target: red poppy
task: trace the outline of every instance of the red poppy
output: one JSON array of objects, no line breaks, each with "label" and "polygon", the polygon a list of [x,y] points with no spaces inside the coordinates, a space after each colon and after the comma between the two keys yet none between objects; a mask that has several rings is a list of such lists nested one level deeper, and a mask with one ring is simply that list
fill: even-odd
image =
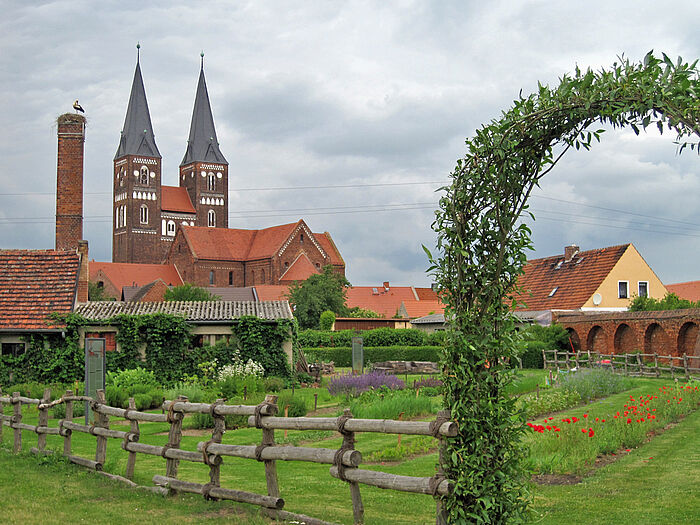
[{"label": "red poppy", "polygon": [[584,428],[581,429],[581,430],[584,434],[588,432],[588,430]]},{"label": "red poppy", "polygon": [[630,419],[632,418],[628,418],[627,421],[628,424],[630,424],[632,420]]},{"label": "red poppy", "polygon": [[594,431],[591,427],[588,432],[588,436],[591,437],[595,436],[594,435]]},{"label": "red poppy", "polygon": [[583,414],[583,418],[587,418],[588,416],[588,414]]},{"label": "red poppy", "polygon": [[580,420],[576,417],[572,417],[571,419],[572,423],[573,421],[574,423],[579,421]]}]

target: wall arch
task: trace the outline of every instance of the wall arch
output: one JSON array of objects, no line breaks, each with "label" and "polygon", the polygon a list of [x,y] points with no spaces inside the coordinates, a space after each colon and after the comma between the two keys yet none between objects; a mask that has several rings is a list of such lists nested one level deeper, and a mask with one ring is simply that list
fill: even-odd
[{"label": "wall arch", "polygon": [[646,328],[644,338],[644,353],[651,353],[666,354],[670,353],[670,349],[668,346],[668,340],[665,332],[659,323],[653,322]]},{"label": "wall arch", "polygon": [[570,342],[576,352],[581,351],[581,340],[579,335],[577,331],[573,328],[569,327],[567,330],[569,336]]},{"label": "wall arch", "polygon": [[594,325],[589,331],[587,337],[587,349],[592,352],[607,353],[607,345],[605,339],[605,333],[603,329],[600,325]]},{"label": "wall arch", "polygon": [[627,323],[620,323],[615,331],[614,340],[614,353],[618,354],[627,353],[632,353],[635,349],[636,338],[633,330]]},{"label": "wall arch", "polygon": [[677,343],[677,354],[681,355],[684,353],[688,355],[700,356],[700,346],[698,346],[698,336],[700,333],[700,329],[697,323],[689,321],[683,324],[678,332]]}]

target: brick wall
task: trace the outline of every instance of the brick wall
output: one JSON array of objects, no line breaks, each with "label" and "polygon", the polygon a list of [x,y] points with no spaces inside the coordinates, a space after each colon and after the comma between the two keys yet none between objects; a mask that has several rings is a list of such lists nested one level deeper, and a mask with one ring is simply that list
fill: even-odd
[{"label": "brick wall", "polygon": [[580,314],[558,314],[555,321],[569,331],[574,347],[578,350],[620,354],[637,352],[679,356],[684,354],[700,356],[700,345],[698,339],[700,331],[700,309],[649,312],[620,312],[590,315]]},{"label": "brick wall", "polygon": [[56,212],[56,237],[55,246],[57,250],[76,250],[78,246],[78,241],[82,239],[83,207],[83,168],[85,117],[69,113],[60,116],[57,121],[58,137],[57,171]]}]

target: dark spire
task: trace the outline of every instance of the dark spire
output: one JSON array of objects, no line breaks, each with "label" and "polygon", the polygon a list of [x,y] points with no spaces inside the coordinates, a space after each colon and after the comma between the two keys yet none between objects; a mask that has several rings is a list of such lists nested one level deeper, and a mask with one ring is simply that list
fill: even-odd
[{"label": "dark spire", "polygon": [[[124,124],[118,149],[115,156],[115,160],[125,155],[140,155],[160,158],[161,156],[156,145],[149,111],[142,77],[140,67],[139,56],[137,62]],[[138,50],[141,45],[137,45]]]},{"label": "dark spire", "polygon": [[190,129],[187,148],[180,166],[196,162],[214,162],[224,164],[228,164],[219,147],[209,100],[203,68],[203,51],[201,55],[202,61]]}]

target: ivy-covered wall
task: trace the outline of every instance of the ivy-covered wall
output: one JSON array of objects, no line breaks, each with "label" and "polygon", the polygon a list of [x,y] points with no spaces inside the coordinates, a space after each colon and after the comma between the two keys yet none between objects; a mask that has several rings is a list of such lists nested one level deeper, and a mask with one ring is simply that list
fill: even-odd
[{"label": "ivy-covered wall", "polygon": [[263,365],[266,375],[288,377],[292,371],[288,358],[297,336],[297,328],[294,320],[265,321],[253,316],[243,317],[232,324],[230,339],[211,346],[193,347],[192,326],[182,317],[164,314],[140,315],[122,315],[100,322],[89,321],[75,314],[61,317],[66,326],[64,334],[39,334],[26,337],[28,349],[22,356],[0,356],[0,384],[8,384],[13,372],[13,381],[70,382],[84,379],[84,333],[117,328],[116,339],[118,351],[107,352],[107,369],[112,371],[135,368],[141,366],[153,371],[163,384],[172,383],[197,374],[197,363],[217,359],[220,366],[230,364],[235,349],[239,349],[241,358],[245,360],[251,359]]}]

